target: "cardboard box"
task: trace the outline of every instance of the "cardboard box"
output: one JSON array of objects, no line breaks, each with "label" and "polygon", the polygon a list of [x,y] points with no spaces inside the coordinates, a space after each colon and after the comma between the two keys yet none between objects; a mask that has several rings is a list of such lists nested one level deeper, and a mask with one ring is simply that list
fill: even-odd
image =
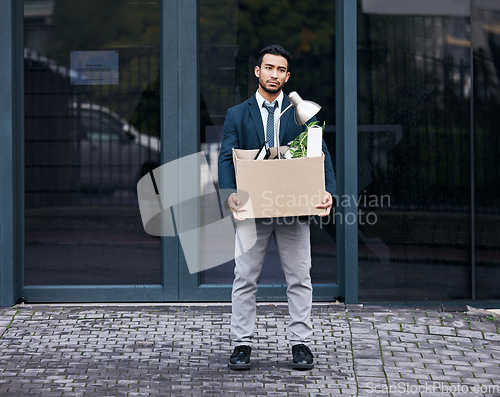
[{"label": "cardboard box", "polygon": [[[317,215],[323,213],[324,209],[315,208],[324,198],[325,187],[324,164],[324,153],[319,157],[306,157],[294,159],[288,159],[254,160],[258,150],[251,150],[233,149],[233,157],[238,195],[243,207],[248,210],[241,215],[247,218],[263,218],[308,215]],[[272,152],[271,158],[276,156],[276,148],[271,148]],[[287,147],[282,147],[280,151],[285,152]]]}]

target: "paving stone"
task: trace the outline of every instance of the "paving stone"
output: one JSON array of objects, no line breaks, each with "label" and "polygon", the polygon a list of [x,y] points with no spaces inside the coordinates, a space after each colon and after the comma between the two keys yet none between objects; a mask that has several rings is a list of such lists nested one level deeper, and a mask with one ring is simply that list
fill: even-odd
[{"label": "paving stone", "polygon": [[433,325],[429,326],[429,333],[431,334],[438,335],[442,335],[455,336],[456,332],[455,328],[451,327],[439,326],[431,326]]}]

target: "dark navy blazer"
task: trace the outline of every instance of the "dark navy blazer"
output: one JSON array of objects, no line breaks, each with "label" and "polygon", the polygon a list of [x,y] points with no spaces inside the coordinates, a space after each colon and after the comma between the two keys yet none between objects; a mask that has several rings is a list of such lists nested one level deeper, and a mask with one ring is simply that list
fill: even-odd
[{"label": "dark navy blazer", "polygon": [[[228,109],[223,129],[223,134],[220,153],[218,161],[218,181],[220,189],[236,189],[236,184],[232,153],[232,148],[249,150],[254,149],[260,149],[264,142],[264,130],[261,113],[255,95],[238,105]],[[297,137],[305,128],[305,126],[297,126],[295,119],[293,107],[285,112],[281,118],[280,125],[280,145],[284,146]],[[325,180],[326,190],[335,197],[336,194],[336,182],[330,154],[323,139],[322,149],[325,156]],[[281,111],[287,107],[290,103],[286,94],[283,98],[283,102]]]}]

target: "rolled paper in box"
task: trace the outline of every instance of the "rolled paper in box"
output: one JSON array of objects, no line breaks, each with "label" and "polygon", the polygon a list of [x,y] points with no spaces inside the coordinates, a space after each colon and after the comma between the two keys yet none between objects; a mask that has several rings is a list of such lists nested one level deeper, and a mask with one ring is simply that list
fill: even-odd
[{"label": "rolled paper in box", "polygon": [[307,157],[318,157],[322,155],[322,136],[323,128],[320,126],[315,125],[315,126],[308,127],[307,142]]}]

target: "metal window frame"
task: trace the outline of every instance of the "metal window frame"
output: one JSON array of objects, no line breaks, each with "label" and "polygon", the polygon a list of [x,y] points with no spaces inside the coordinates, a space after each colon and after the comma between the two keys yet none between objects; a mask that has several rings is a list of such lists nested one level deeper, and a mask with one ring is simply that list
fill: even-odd
[{"label": "metal window frame", "polygon": [[[357,76],[356,1],[348,0],[336,0],[335,14],[336,18],[336,47],[335,51],[336,67],[336,146],[337,194],[339,198],[346,197],[358,197],[357,184]],[[357,209],[352,200],[341,200],[348,203],[337,208],[342,220],[355,219],[355,222],[344,222],[336,224],[337,241],[337,262],[339,266],[339,280],[343,278],[342,293],[346,303],[351,304],[358,303],[358,218]]]},{"label": "metal window frame", "polygon": [[[0,160],[0,172],[5,188],[0,190],[0,306],[13,305],[19,298],[31,302],[91,302],[106,301],[111,302],[178,301],[178,241],[172,238],[162,240],[162,284],[144,285],[78,285],[64,286],[36,285],[24,286],[24,135],[23,34],[24,1],[12,0],[0,3],[0,17],[1,25],[6,34],[0,37],[0,47],[5,55],[0,60],[0,64],[5,72],[0,78],[0,82],[5,88],[0,96],[0,116],[3,121],[0,133],[2,139],[4,155]],[[172,57],[172,52],[176,53],[179,46],[177,38],[179,22],[176,17],[176,3],[171,1],[163,1],[161,15],[162,37],[169,37],[169,40],[162,40],[161,56],[162,70],[177,70],[176,57]],[[170,91],[176,80],[170,79],[162,79],[162,114],[163,120],[176,111],[169,100],[177,96]],[[163,161],[178,157],[177,133],[169,137],[170,146],[165,144],[167,139],[163,140]]]},{"label": "metal window frame", "polygon": [[23,121],[21,116],[22,96],[22,78],[19,66],[19,59],[22,55],[22,37],[20,33],[19,16],[22,9],[22,2],[14,0],[0,2],[0,26],[2,26],[2,33],[0,37],[0,47],[2,54],[0,58],[0,86],[2,90],[0,96],[0,140],[2,144],[2,154],[0,158],[0,180],[2,184],[0,191],[0,306],[12,305],[15,301],[18,294],[17,287],[19,283],[19,273],[17,265],[21,254],[19,237],[22,230],[20,223],[22,204],[22,196],[20,192],[20,164],[22,164],[21,151],[19,147],[20,136],[19,131],[23,131]]}]

